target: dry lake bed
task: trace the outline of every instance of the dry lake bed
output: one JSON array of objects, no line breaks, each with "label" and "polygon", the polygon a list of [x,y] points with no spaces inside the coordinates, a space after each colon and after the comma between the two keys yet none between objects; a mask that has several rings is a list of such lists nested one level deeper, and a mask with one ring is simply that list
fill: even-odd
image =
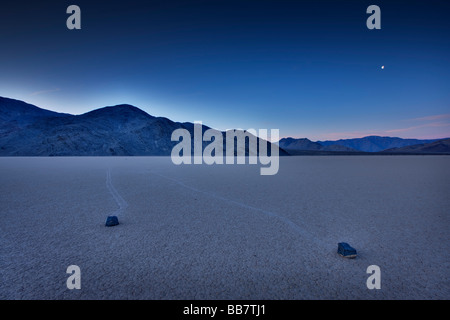
[{"label": "dry lake bed", "polygon": [[[450,156],[300,156],[280,158],[279,174],[261,177],[259,165],[174,165],[169,157],[108,157],[0,158],[0,299],[321,299],[450,299],[450,195]],[[358,251],[357,259],[345,259],[336,253],[338,242],[347,242]],[[80,268],[80,289],[69,289],[67,268],[73,264]],[[380,289],[369,289],[367,268],[373,264],[379,267]],[[108,215],[117,215],[120,225],[104,227]]]}]

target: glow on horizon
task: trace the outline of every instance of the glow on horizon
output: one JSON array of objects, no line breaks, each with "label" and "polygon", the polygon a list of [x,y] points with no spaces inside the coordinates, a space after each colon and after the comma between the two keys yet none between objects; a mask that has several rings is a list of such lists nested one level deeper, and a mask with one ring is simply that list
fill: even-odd
[{"label": "glow on horizon", "polygon": [[[358,139],[371,136],[388,137],[394,138],[409,139],[419,139],[423,140],[430,139],[445,139],[450,138],[450,123],[446,123],[448,124],[436,125],[438,127],[445,127],[448,129],[437,132],[421,133],[415,134],[412,128],[401,129],[383,130],[375,130],[343,132],[337,132],[327,133],[316,135],[292,135],[294,136],[285,135],[281,138],[293,138],[297,139],[306,138],[312,141],[323,141],[330,140],[330,141],[350,139]],[[408,130],[405,129],[411,129],[409,133],[400,133]],[[428,126],[420,126],[420,128],[424,128]]]},{"label": "glow on horizon", "polygon": [[[282,127],[278,128],[246,127],[242,126],[242,119],[235,119],[239,121],[240,125],[233,125],[233,119],[219,119],[210,114],[206,117],[203,117],[202,123],[207,126],[219,130],[224,131],[231,128],[245,130],[253,129],[258,131],[260,129],[279,129],[280,136],[279,139],[291,137],[292,138],[306,138],[312,141],[319,141],[361,138],[369,136],[397,137],[405,139],[439,139],[450,138],[450,121],[445,121],[450,119],[450,114],[444,114],[421,116],[416,118],[404,119],[398,122],[398,128],[380,129],[354,130],[344,131],[338,130],[330,132],[328,127],[326,132],[320,132],[318,128],[307,130],[298,129],[294,134],[284,134],[288,130]],[[194,115],[189,112],[189,108],[184,108],[183,113],[164,102],[159,102],[145,103],[146,99],[138,99],[132,96],[118,98],[120,95],[114,95],[103,101],[99,98],[86,99],[87,103],[82,101],[74,102],[71,104],[61,103],[63,97],[55,97],[62,93],[58,87],[52,89],[29,92],[26,99],[15,96],[0,95],[9,98],[20,100],[38,107],[52,111],[77,115],[108,106],[127,104],[133,105],[153,116],[167,118],[175,122],[193,122],[197,119],[202,118],[197,109]],[[81,107],[78,106],[82,104],[88,104],[91,108]],[[269,141],[274,142],[278,142],[273,139],[269,136]],[[288,123],[286,127],[292,127]],[[407,126],[404,124],[416,124]],[[178,109],[183,109],[180,105]]]}]

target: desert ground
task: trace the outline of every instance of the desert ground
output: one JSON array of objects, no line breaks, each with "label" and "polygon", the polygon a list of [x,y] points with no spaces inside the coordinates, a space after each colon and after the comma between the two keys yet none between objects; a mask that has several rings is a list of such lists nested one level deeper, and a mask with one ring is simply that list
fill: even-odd
[{"label": "desert ground", "polygon": [[[284,299],[450,299],[450,227],[450,156],[299,156],[281,158],[278,175],[260,176],[260,165],[174,165],[169,157],[60,157],[0,158],[0,299]],[[81,271],[81,289],[67,289],[66,281],[70,275],[66,271],[69,265],[78,265]],[[381,271],[381,289],[367,289],[366,282],[370,275],[366,271],[369,265],[378,265]],[[347,242],[358,251],[357,259],[346,259],[337,254],[337,242]],[[104,227],[108,215],[118,215],[119,226]]]}]

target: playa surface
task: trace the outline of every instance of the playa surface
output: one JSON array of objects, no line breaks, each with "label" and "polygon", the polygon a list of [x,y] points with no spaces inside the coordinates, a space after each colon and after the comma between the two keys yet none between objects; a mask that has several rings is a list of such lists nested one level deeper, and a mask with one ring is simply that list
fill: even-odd
[{"label": "playa surface", "polygon": [[[363,299],[450,299],[449,255],[450,199],[450,156],[304,156],[281,158],[279,173],[273,176],[260,176],[260,165],[174,165],[169,157],[0,158],[0,299]],[[66,268],[75,264],[81,269],[81,289],[68,290]],[[381,289],[369,290],[366,285],[369,265],[378,265],[381,271]],[[358,251],[358,258],[350,260],[340,257],[337,252],[337,242],[347,242]],[[114,227],[104,227],[107,215],[117,215],[121,224]]]}]

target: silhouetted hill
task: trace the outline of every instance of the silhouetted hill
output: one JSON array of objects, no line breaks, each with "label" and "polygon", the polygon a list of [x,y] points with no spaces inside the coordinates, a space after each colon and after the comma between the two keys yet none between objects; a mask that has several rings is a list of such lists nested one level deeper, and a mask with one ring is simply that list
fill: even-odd
[{"label": "silhouetted hill", "polygon": [[0,97],[0,122],[6,122],[15,123],[18,125],[24,124],[39,118],[48,117],[55,117],[66,116],[66,114],[59,113],[43,109],[19,100],[12,99]]},{"label": "silhouetted hill", "polygon": [[[151,116],[139,108],[126,104],[101,108],[79,115],[62,114],[39,108],[21,101],[5,98],[0,98],[0,156],[107,156],[111,155],[120,156],[170,155],[173,147],[179,142],[170,140],[173,131],[180,128],[188,130],[194,139],[193,129],[195,124],[174,122],[167,118]],[[285,151],[280,149],[280,155],[288,155]],[[203,131],[210,128],[203,126]],[[207,142],[203,142],[203,146],[207,145]]]},{"label": "silhouetted hill", "polygon": [[320,151],[333,152],[337,151],[342,152],[353,152],[357,150],[344,146],[340,145],[334,145],[324,146],[317,142],[313,142],[306,138],[299,138],[299,139],[288,137],[290,138],[284,138],[279,141],[279,146],[288,152],[292,154],[299,154],[298,151]]},{"label": "silhouetted hill", "polygon": [[431,140],[405,139],[394,137],[368,136],[367,137],[350,139],[342,139],[335,141],[317,141],[320,145],[326,146],[339,145],[348,147],[358,151],[369,152],[377,152],[389,149],[403,147],[411,145],[433,142],[437,139]]},{"label": "silhouetted hill", "polygon": [[390,153],[416,153],[425,154],[429,153],[438,154],[450,154],[450,139],[444,139],[436,141],[430,143],[426,143],[413,145],[400,148],[395,148],[386,150],[383,152]]}]

